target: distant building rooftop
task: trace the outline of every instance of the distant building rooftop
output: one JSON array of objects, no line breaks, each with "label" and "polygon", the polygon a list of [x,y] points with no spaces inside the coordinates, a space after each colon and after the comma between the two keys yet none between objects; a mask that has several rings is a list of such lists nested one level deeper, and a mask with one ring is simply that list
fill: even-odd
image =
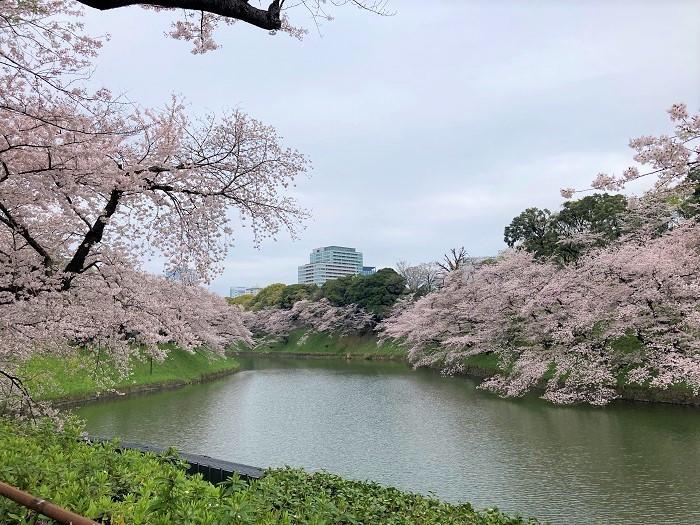
[{"label": "distant building rooftop", "polygon": [[255,295],[261,291],[262,287],[251,287],[238,286],[234,287],[230,287],[229,297],[233,298],[242,296],[243,295]]}]

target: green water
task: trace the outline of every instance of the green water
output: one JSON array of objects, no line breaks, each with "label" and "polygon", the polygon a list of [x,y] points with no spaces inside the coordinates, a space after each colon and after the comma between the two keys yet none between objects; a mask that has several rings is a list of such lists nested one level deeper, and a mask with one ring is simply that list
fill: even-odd
[{"label": "green water", "polygon": [[700,524],[700,408],[620,403],[605,408],[579,407],[556,407],[536,399],[504,400],[475,389],[475,382],[462,378],[445,378],[431,371],[413,371],[398,363],[270,358],[243,359],[244,371],[218,381],[175,390],[86,405],[78,410],[92,434],[166,446],[262,467],[287,465],[326,470],[356,479],[366,479],[455,501],[471,501],[476,507],[497,506],[506,511],[535,516],[555,524]]}]

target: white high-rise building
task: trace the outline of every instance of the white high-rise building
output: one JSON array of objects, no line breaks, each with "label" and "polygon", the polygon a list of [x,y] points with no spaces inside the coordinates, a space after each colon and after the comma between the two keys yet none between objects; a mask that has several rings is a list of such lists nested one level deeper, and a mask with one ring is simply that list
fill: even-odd
[{"label": "white high-rise building", "polygon": [[363,255],[354,248],[338,246],[328,246],[315,249],[310,253],[310,263],[298,267],[298,284],[315,284],[319,286],[323,285],[327,280],[350,275],[355,275],[363,273]]}]

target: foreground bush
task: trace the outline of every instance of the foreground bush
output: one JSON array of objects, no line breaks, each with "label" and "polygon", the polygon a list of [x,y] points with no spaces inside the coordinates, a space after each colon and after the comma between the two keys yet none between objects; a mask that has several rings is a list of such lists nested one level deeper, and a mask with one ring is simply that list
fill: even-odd
[{"label": "foreground bush", "polygon": [[[130,450],[116,451],[116,444],[88,445],[80,441],[80,426],[70,421],[60,433],[48,421],[33,425],[0,420],[0,479],[38,496],[104,523],[141,525],[182,524],[285,524],[348,524],[406,524],[515,525],[535,522],[506,516],[495,510],[476,511],[468,504],[454,505],[370,483],[349,481],[326,473],[311,474],[294,469],[271,470],[263,479],[250,482],[236,479],[216,487],[198,476],[185,475],[185,466],[173,453],[157,456]],[[36,515],[4,498],[0,498],[0,524],[26,524],[38,522]]]}]

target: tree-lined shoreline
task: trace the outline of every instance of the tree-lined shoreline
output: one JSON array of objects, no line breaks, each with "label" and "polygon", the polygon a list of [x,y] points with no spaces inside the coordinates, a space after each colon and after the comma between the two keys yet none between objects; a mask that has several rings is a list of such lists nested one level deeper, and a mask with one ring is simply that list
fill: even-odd
[{"label": "tree-lined shoreline", "polygon": [[[409,361],[406,347],[396,342],[382,341],[378,335],[365,333],[351,333],[337,334],[322,332],[310,332],[300,327],[281,339],[276,338],[252,347],[237,345],[230,350],[231,356],[250,356],[329,359],[348,359],[403,362],[408,366],[413,366]],[[617,399],[626,402],[663,403],[693,406],[700,406],[700,396],[685,387],[655,388],[649,386],[625,383],[621,378],[614,387],[617,393]],[[456,377],[467,377],[480,381],[499,374],[507,374],[497,353],[482,353],[464,357],[460,371],[450,374]],[[540,396],[546,392],[546,378],[533,386],[530,395]],[[425,367],[442,373],[443,364],[439,359]]]}]

